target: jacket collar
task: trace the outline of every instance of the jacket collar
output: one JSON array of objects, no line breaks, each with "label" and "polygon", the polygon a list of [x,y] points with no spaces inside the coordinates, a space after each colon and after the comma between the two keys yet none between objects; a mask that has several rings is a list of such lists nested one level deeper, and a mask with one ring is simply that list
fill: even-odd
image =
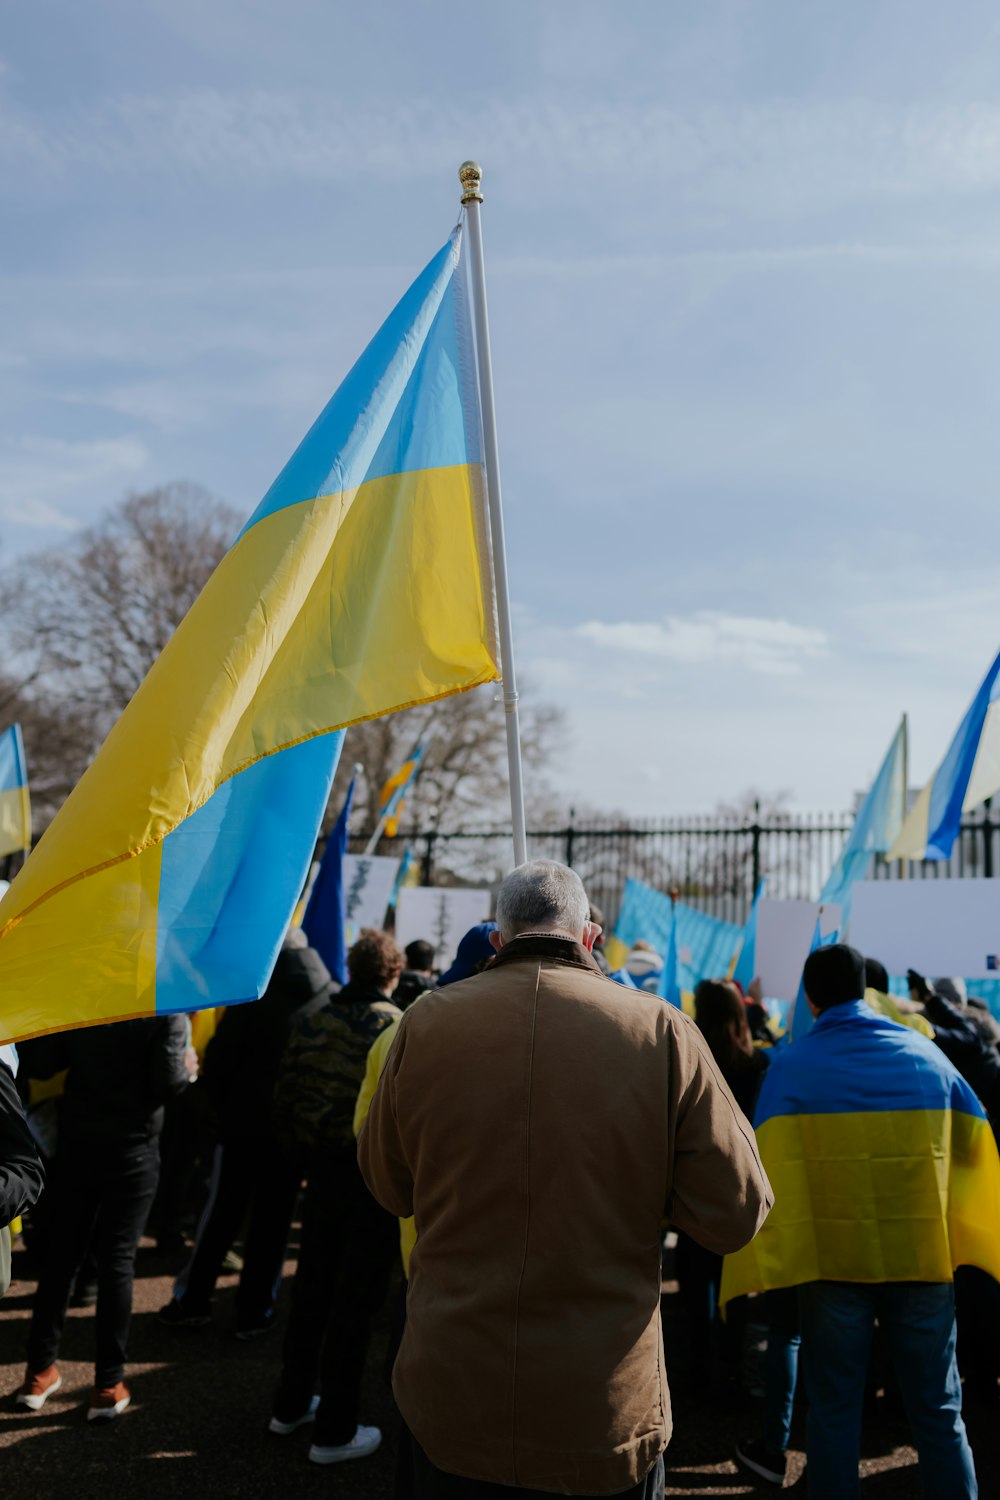
[{"label": "jacket collar", "polygon": [[878,1020],[877,1015],[865,1001],[860,999],[848,1002],[844,1002],[828,1007],[815,1018],[813,1028],[827,1028],[862,1020]]},{"label": "jacket collar", "polygon": [[590,971],[603,977],[602,970],[583,944],[568,938],[530,933],[513,939],[502,948],[490,966],[491,969],[511,963],[522,961],[537,962],[542,960]]}]

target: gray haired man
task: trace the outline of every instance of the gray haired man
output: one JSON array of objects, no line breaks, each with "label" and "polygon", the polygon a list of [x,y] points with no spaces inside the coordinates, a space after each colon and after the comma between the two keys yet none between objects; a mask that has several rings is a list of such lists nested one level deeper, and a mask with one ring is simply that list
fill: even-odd
[{"label": "gray haired man", "polygon": [[694,1023],[654,996],[617,986],[602,975],[590,952],[596,934],[583,886],[574,872],[550,861],[519,866],[502,884],[497,903],[496,961],[484,972],[426,996],[404,1016],[358,1144],[362,1172],[376,1199],[398,1216],[416,1215],[418,1238],[410,1266],[407,1326],[393,1376],[397,1400],[414,1440],[414,1482],[418,1497],[500,1497],[514,1488],[526,1495],[618,1495],[653,1500],[664,1492],[662,1456],[672,1430],[659,1318],[661,1224],[665,1217],[713,1252],[732,1252],[754,1236],[773,1200],[751,1134]]}]

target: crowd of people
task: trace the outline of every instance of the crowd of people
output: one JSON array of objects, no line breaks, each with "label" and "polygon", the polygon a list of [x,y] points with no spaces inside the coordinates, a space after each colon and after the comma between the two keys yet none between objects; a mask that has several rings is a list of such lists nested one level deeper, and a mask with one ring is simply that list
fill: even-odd
[{"label": "crowd of people", "polygon": [[[0,1223],[23,1222],[37,1280],[18,1407],[33,1413],[60,1387],[59,1340],[70,1303],[95,1301],[95,1375],[86,1418],[105,1422],[127,1411],[126,1359],[136,1249],[144,1232],[184,1261],[159,1319],[184,1339],[213,1320],[213,1291],[223,1270],[239,1266],[234,1337],[248,1341],[272,1334],[293,1222],[301,1231],[268,1427],[277,1441],[308,1425],[314,1464],[364,1460],[383,1439],[359,1407],[372,1320],[391,1297],[399,1496],[599,1495],[661,1497],[671,1424],[660,1308],[664,1270],[678,1279],[693,1384],[710,1400],[745,1383],[748,1324],[766,1326],[762,1427],[739,1443],[736,1459],[759,1478],[782,1485],[801,1370],[809,1495],[841,1500],[859,1492],[858,1461],[866,1389],[894,1379],[918,1452],[925,1496],[975,1496],[976,1471],[962,1418],[962,1395],[995,1403],[1000,1392],[1000,1177],[994,1132],[1000,1119],[1000,1028],[958,980],[909,975],[909,997],[893,997],[884,967],[841,943],[810,953],[803,978],[813,1029],[791,1042],[759,995],[722,976],[698,983],[688,1014],[658,998],[660,955],[643,943],[629,954],[627,986],[609,977],[599,914],[571,869],[541,860],[518,868],[499,887],[495,921],[473,927],[442,974],[427,942],[400,949],[389,932],[363,931],[348,952],[348,983],[338,986],[298,928],[290,928],[263,999],[221,1011],[121,1021],[21,1043],[16,1075],[0,1060]],[[0,1291],[9,1277],[10,1230],[0,1232]]]}]

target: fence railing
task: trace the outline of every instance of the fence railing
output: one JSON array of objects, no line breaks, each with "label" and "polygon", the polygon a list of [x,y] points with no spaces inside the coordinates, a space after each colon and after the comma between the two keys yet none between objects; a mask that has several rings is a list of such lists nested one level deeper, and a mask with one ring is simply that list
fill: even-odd
[{"label": "fence railing", "polygon": [[[603,909],[609,927],[616,918],[626,878],[637,878],[663,891],[676,889],[680,900],[733,923],[745,922],[760,877],[768,876],[767,895],[781,899],[816,899],[852,827],[851,814],[780,814],[762,818],[759,811],[752,818],[699,817],[628,821],[570,818],[566,825],[528,830],[529,857],[557,859],[577,869],[593,902]],[[455,831],[415,830],[381,842],[378,854],[399,854],[407,845],[420,864],[422,884],[497,886],[510,865],[512,853],[509,829]],[[947,861],[888,861],[877,855],[873,872],[875,878],[954,878],[992,876],[1000,871],[1000,820],[992,819],[989,801],[964,818],[952,858]],[[356,852],[365,845],[361,837],[350,844]]]}]

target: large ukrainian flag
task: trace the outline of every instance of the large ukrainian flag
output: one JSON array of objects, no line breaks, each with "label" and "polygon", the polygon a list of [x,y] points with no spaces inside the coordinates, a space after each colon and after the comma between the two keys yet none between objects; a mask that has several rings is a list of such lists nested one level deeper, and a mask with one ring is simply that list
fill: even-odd
[{"label": "large ukrainian flag", "polygon": [[830,1007],[803,1038],[776,1053],[763,1081],[755,1116],[758,1149],[774,1193],[774,1207],[753,1242],[724,1260],[721,1303],[740,1295],[817,1280],[949,1282],[957,1265],[976,1265],[1000,1280],[1000,1163],[994,1137],[979,1100],[931,1040],[881,1017],[861,1001]]},{"label": "large ukrainian flag", "polygon": [[263,991],[307,870],[347,725],[465,690],[499,677],[481,459],[479,410],[460,226],[399,303],[267,493],[0,904],[0,1041],[116,1019],[251,1000]]},{"label": "large ukrainian flag", "polygon": [[0,736],[0,856],[31,849],[31,812],[23,741],[20,725],[15,723]]}]

